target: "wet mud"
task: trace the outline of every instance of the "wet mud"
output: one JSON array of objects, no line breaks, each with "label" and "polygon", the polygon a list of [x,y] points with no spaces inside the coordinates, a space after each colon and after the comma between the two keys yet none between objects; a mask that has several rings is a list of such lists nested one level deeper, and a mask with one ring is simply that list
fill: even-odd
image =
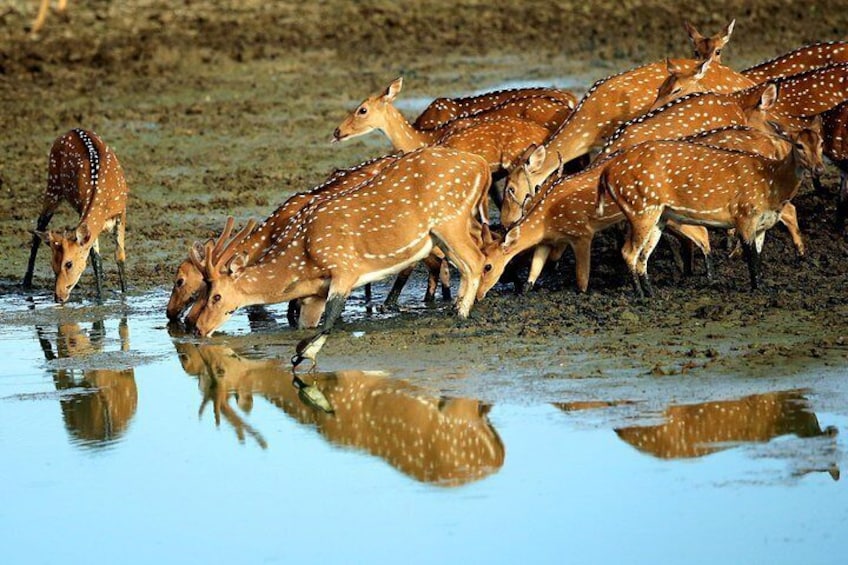
[{"label": "wet mud", "polygon": [[[14,2],[0,10],[0,126],[0,293],[27,300],[19,287],[46,177],[46,160],[51,141],[71,127],[93,128],[115,149],[126,171],[131,193],[128,209],[127,260],[130,290],[125,303],[154,289],[166,289],[191,242],[219,232],[226,216],[263,218],[290,194],[320,183],[335,167],[347,167],[390,150],[387,141],[376,134],[332,146],[328,141],[339,120],[365,96],[402,74],[406,88],[399,101],[410,118],[434,96],[465,94],[517,84],[560,84],[582,93],[595,79],[669,55],[686,56],[690,51],[681,23],[687,17],[710,32],[736,16],[736,30],[723,60],[737,70],[811,41],[839,39],[848,27],[848,10],[834,2],[790,3],[758,0],[741,9],[733,2],[523,3],[483,6],[476,2],[423,2],[407,8],[387,1],[298,3],[192,1],[178,4],[158,0],[115,2],[73,1],[68,15],[52,14],[37,40],[26,31],[35,9],[31,2]],[[328,368],[419,366],[455,373],[516,374],[552,379],[721,374],[776,378],[823,367],[842,367],[848,349],[844,282],[848,265],[847,237],[833,225],[838,174],[831,166],[823,180],[830,194],[815,194],[807,181],[795,203],[809,254],[796,258],[788,235],[780,226],[769,232],[764,251],[765,289],[750,291],[744,261],[728,257],[722,233],[713,233],[717,278],[707,282],[698,263],[695,276],[683,276],[672,258],[672,242],[661,243],[650,266],[658,297],[635,302],[612,232],[596,238],[589,294],[576,294],[571,254],[544,272],[539,289],[516,297],[509,283],[500,285],[476,305],[469,320],[457,320],[443,303],[429,309],[418,306],[420,287],[407,289],[403,312],[386,315],[365,315],[357,292],[341,329],[321,358]],[[238,339],[285,349],[305,334],[287,329],[283,316]],[[40,301],[50,290],[52,276],[45,250],[38,252],[35,295]],[[106,237],[102,245],[108,290],[118,288],[111,244]],[[38,310],[3,314],[4,323],[21,324],[58,314]],[[94,294],[90,270],[75,291],[74,300],[88,303]],[[67,208],[53,220],[53,227],[71,226],[75,220]],[[164,290],[162,305],[146,302],[144,308],[165,310]]]}]

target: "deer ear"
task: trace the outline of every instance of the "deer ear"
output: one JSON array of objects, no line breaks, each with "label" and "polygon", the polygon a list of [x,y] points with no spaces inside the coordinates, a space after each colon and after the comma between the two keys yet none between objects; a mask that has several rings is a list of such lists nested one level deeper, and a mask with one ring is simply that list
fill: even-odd
[{"label": "deer ear", "polygon": [[76,241],[80,244],[83,245],[87,244],[90,240],[92,235],[89,227],[86,222],[82,222],[77,228],[75,232]]},{"label": "deer ear", "polygon": [[30,232],[36,236],[38,236],[41,241],[46,245],[50,247],[54,240],[52,233],[49,231],[42,231],[34,230]]},{"label": "deer ear", "polygon": [[729,40],[734,28],[735,24],[735,19],[733,19],[727,26],[724,31],[724,35],[723,35],[722,39],[725,43]]},{"label": "deer ear", "polygon": [[696,42],[704,37],[699,33],[699,32],[688,20],[684,20],[684,27],[690,39],[694,43],[698,43]]},{"label": "deer ear", "polygon": [[701,80],[705,75],[711,64],[713,60],[712,57],[703,61],[700,65],[694,77],[697,80]]},{"label": "deer ear", "polygon": [[540,145],[529,156],[526,167],[528,172],[532,174],[540,171],[546,157],[546,150],[544,146]]},{"label": "deer ear", "polygon": [[488,224],[484,223],[481,230],[481,238],[484,246],[490,245],[493,241],[492,233]]},{"label": "deer ear", "polygon": [[230,260],[227,266],[230,276],[236,279],[242,275],[247,265],[247,253],[239,253]]},{"label": "deer ear", "polygon": [[823,126],[821,116],[820,114],[816,116],[808,128],[817,134],[821,135]]},{"label": "deer ear", "polygon": [[508,231],[504,237],[503,241],[501,245],[502,251],[507,252],[515,244],[519,237],[521,228],[518,224]]},{"label": "deer ear", "polygon": [[388,102],[393,102],[396,97],[400,92],[402,88],[403,82],[403,77],[398,77],[387,87],[386,91],[383,96],[384,100]]},{"label": "deer ear", "polygon": [[758,109],[763,110],[767,110],[773,107],[776,102],[778,95],[778,87],[774,84],[769,84],[764,90],[762,94],[758,105]]},{"label": "deer ear", "polygon": [[195,268],[202,272],[204,271],[205,251],[204,245],[199,241],[195,241],[189,249],[189,259]]}]

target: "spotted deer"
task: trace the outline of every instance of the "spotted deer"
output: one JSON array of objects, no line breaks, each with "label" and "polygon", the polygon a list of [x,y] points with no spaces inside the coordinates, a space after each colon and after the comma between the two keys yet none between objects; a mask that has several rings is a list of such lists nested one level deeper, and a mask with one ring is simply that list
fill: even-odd
[{"label": "spotted deer", "polygon": [[477,241],[470,235],[475,223],[474,215],[484,198],[490,182],[488,166],[481,157],[447,148],[433,147],[410,152],[385,168],[376,178],[327,200],[317,202],[302,209],[289,223],[284,233],[255,264],[247,266],[242,255],[236,255],[225,265],[215,261],[207,254],[204,274],[210,284],[208,302],[197,320],[196,333],[208,337],[240,307],[255,304],[269,304],[305,297],[328,298],[322,331],[329,331],[340,315],[347,297],[353,288],[398,272],[427,256],[438,242],[462,276],[456,306],[461,317],[467,317],[473,303],[483,260]]},{"label": "spotted deer", "polygon": [[736,229],[746,253],[752,289],[757,289],[759,282],[759,256],[765,232],[777,222],[781,207],[797,193],[804,170],[821,170],[821,137],[816,129],[805,129],[788,136],[774,123],[775,132],[792,143],[792,150],[784,159],[774,160],[748,153],[679,141],[649,141],[628,149],[605,168],[599,184],[598,213],[603,213],[605,194],[616,202],[628,221],[630,229],[622,254],[631,272],[638,296],[653,295],[647,273],[647,262],[661,233],[661,225],[668,219],[695,225]]},{"label": "spotted deer", "polygon": [[[245,252],[247,265],[252,264],[272,245],[283,232],[289,221],[302,208],[318,199],[332,197],[335,193],[342,192],[373,178],[387,165],[395,161],[397,156],[390,155],[367,161],[353,167],[335,171],[322,183],[305,192],[296,193],[288,199],[260,224],[257,229],[244,238],[240,246],[233,252]],[[166,310],[167,319],[177,320],[187,306],[193,302],[205,287],[201,271],[189,257],[180,264],[177,270],[170,298]],[[220,245],[216,252],[222,251]],[[200,251],[206,248],[202,245]],[[227,237],[220,241],[226,241]]]},{"label": "spotted deer", "polygon": [[[97,297],[102,299],[102,262],[100,257],[98,237],[104,231],[112,232],[116,247],[115,253],[122,292],[126,291],[124,262],[125,258],[124,245],[128,189],[122,168],[114,152],[93,132],[80,129],[74,129],[54,140],[49,157],[47,189],[42,201],[42,206],[33,235],[28,266],[23,282],[25,288],[31,288],[36,257],[40,242],[46,244],[52,251],[52,266],[55,276],[55,302],[65,303],[79,280],[87,264],[87,256],[91,256],[96,281]],[[45,231],[57,208],[63,201],[67,201],[80,215],[78,225],[69,232]]]},{"label": "spotted deer", "polygon": [[[515,167],[507,179],[507,191],[511,187],[515,198],[520,202],[563,164],[587,154],[593,149],[603,145],[603,140],[610,135],[623,123],[648,111],[655,102],[659,87],[668,78],[667,61],[646,65],[597,81],[580,101],[574,111],[555,133],[551,135],[535,154],[531,154],[525,163]],[[719,64],[710,64],[699,84],[704,90],[724,94],[753,86],[753,82],[732,70]],[[683,69],[690,69],[701,65],[701,61],[689,60],[672,60],[673,64]],[[532,167],[526,165],[534,163]]]},{"label": "spotted deer", "polygon": [[[600,159],[584,170],[568,176],[550,176],[538,194],[527,203],[525,213],[507,232],[503,241],[487,240],[484,248],[485,262],[477,297],[480,301],[500,278],[507,264],[515,257],[526,250],[534,248],[534,252],[527,283],[530,288],[537,279],[546,261],[558,259],[568,246],[574,251],[577,287],[580,292],[586,292],[588,288],[591,258],[591,244],[595,234],[624,220],[624,216],[616,206],[607,206],[601,214],[597,210],[598,182],[605,167],[619,156],[614,154]],[[671,226],[681,235],[689,239],[704,253],[708,275],[711,276],[710,247],[708,234],[704,228],[696,226]]]},{"label": "spotted deer", "polygon": [[692,44],[695,59],[704,60],[712,59],[715,63],[721,63],[721,57],[722,51],[729,41],[735,25],[735,18],[720,32],[712,36],[707,37],[702,35],[693,24],[688,21],[684,21],[684,27]]},{"label": "spotted deer", "polygon": [[301,424],[314,426],[322,437],[333,444],[358,449],[380,458],[416,480],[441,486],[456,486],[480,479],[501,469],[505,454],[503,443],[488,418],[489,405],[474,399],[443,397],[380,371],[342,371],[302,375],[309,385],[319,388],[334,408],[333,414],[327,414],[305,402],[291,383],[293,374],[275,360],[251,359],[226,346],[175,342],[185,372],[197,378],[206,403],[212,401],[216,415],[220,413],[236,432],[240,440],[247,435],[261,437],[229,403],[234,396],[241,413],[250,414],[256,396],[260,396]]},{"label": "spotted deer", "polygon": [[801,73],[817,68],[840,63],[848,63],[848,41],[831,41],[807,45],[768,60],[743,70],[742,74],[757,84],[774,78],[785,77]]},{"label": "spotted deer", "polygon": [[577,101],[573,94],[556,88],[533,87],[493,91],[474,96],[455,98],[436,98],[416,119],[412,126],[418,130],[434,130],[457,120],[480,116],[493,110],[499,113],[536,122],[553,131],[565,120],[574,108]]},{"label": "spotted deer", "polygon": [[[32,25],[30,34],[34,36],[38,34],[45,23],[50,4],[50,0],[41,0],[38,13]],[[62,13],[66,10],[67,4],[67,0],[58,0],[57,9],[58,12]]]},{"label": "spotted deer", "polygon": [[793,434],[801,438],[832,437],[838,432],[832,425],[823,429],[802,391],[791,390],[752,395],[732,400],[720,400],[694,404],[671,405],[664,410],[664,422],[660,424],[619,428],[615,430],[619,438],[641,451],[663,459],[671,459],[701,457],[736,445],[740,442],[767,442],[776,437]]},{"label": "spotted deer", "polygon": [[549,130],[542,125],[515,117],[489,113],[462,120],[434,130],[416,130],[392,104],[402,88],[402,78],[398,78],[381,94],[374,95],[368,98],[346,117],[334,132],[334,140],[339,141],[365,134],[375,129],[382,131],[389,139],[396,150],[407,152],[417,148],[435,144],[481,155],[486,159],[493,171],[508,170],[530,145],[542,143],[549,136]]}]

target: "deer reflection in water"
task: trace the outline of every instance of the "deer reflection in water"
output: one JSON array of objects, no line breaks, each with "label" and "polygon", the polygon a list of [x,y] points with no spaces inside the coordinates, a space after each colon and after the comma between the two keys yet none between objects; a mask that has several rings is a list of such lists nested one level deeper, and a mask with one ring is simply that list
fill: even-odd
[{"label": "deer reflection in water", "polygon": [[[740,442],[767,442],[779,436],[794,434],[800,438],[831,437],[837,435],[837,427],[830,426],[822,430],[818,420],[802,391],[792,390],[753,395],[734,400],[716,401],[697,404],[670,406],[664,411],[665,422],[658,425],[621,428],[615,430],[620,438],[640,451],[664,459],[691,458],[704,456],[731,447]],[[827,471],[835,481],[839,479],[839,468],[834,462],[821,468],[803,468],[797,474],[821,471]],[[832,447],[835,452],[835,441]]]},{"label": "deer reflection in water", "polygon": [[228,403],[233,396],[243,412],[248,413],[252,407],[254,393],[260,395],[302,424],[314,425],[323,437],[334,444],[360,449],[383,459],[398,470],[419,481],[446,486],[456,486],[481,479],[499,470],[506,458],[503,443],[487,417],[490,406],[477,400],[440,397],[404,381],[388,377],[385,373],[352,370],[302,375],[304,381],[319,388],[333,407],[335,413],[329,414],[304,401],[292,383],[292,372],[278,360],[256,360],[244,358],[228,347],[175,342],[184,371],[197,377],[204,396],[203,404],[213,401],[216,414],[223,414],[242,440],[246,431],[264,447],[266,443],[260,434],[248,426]]},{"label": "deer reflection in water", "polygon": [[[137,407],[137,392],[133,368],[117,369],[78,369],[61,368],[51,369],[56,390],[63,393],[59,400],[65,425],[70,434],[83,445],[89,447],[103,447],[119,439],[126,431]],[[51,362],[61,359],[77,358],[102,352],[106,338],[105,326],[103,320],[94,321],[88,333],[78,323],[65,323],[59,325],[55,334],[55,350],[51,342],[52,332],[41,326],[36,326],[37,335],[46,360]],[[120,350],[129,351],[129,331],[126,319],[122,319],[119,324]]]}]

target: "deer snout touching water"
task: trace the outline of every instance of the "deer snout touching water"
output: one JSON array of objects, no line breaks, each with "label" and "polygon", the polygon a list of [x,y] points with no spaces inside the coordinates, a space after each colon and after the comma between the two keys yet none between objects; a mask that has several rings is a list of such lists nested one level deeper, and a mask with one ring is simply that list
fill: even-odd
[{"label": "deer snout touching water", "polygon": [[[114,152],[93,132],[75,128],[55,141],[50,151],[47,187],[33,236],[30,256],[23,284],[24,288],[31,288],[36,256],[41,241],[52,250],[52,266],[55,276],[55,301],[62,303],[67,301],[72,290],[78,282],[87,264],[87,259],[90,254],[95,275],[98,299],[102,299],[102,264],[99,251],[98,237],[104,231],[111,231],[116,245],[115,253],[122,292],[126,290],[124,266],[125,256],[124,245],[128,189],[122,168]],[[45,231],[57,208],[63,201],[67,201],[80,215],[79,225],[67,232]]]}]

